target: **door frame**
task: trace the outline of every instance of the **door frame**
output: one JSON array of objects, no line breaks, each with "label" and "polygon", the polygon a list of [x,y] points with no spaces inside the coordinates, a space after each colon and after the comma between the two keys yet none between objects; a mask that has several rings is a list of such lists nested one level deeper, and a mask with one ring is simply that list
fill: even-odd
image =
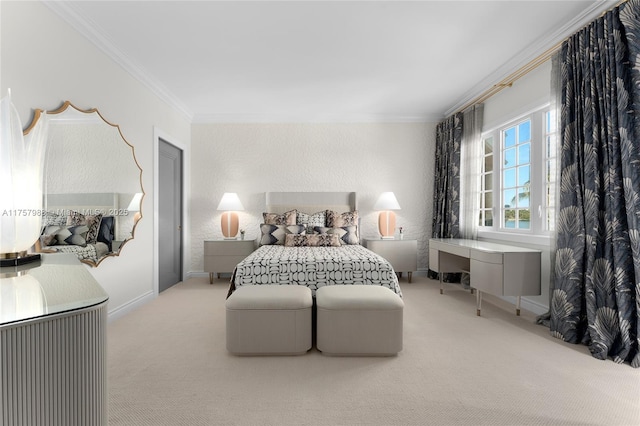
[{"label": "door frame", "polygon": [[187,200],[189,199],[188,188],[190,188],[189,161],[190,156],[188,150],[188,146],[154,126],[153,130],[154,146],[153,197],[153,221],[154,225],[153,250],[153,288],[154,296],[158,296],[159,292],[159,243],[160,239],[159,220],[159,152],[160,140],[172,145],[182,152],[182,229],[181,233],[182,249],[182,253],[181,282],[190,276],[186,272],[187,265],[191,264],[191,251],[187,249],[190,245],[190,225]]}]

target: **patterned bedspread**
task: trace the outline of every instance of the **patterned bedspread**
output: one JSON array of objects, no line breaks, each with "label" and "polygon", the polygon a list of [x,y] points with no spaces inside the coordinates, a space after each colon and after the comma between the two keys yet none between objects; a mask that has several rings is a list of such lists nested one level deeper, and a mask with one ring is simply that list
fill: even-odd
[{"label": "patterned bedspread", "polygon": [[75,254],[81,260],[89,260],[97,263],[98,259],[105,255],[109,252],[107,245],[101,242],[94,244],[88,244],[84,247],[75,245],[59,245],[43,247],[46,249],[58,252],[71,253]]},{"label": "patterned bedspread", "polygon": [[395,271],[389,262],[380,256],[360,245],[345,245],[338,247],[287,247],[280,245],[263,245],[237,265],[232,277],[230,292],[243,285],[261,285],[265,284],[288,285],[307,285],[315,296],[315,289],[328,285],[344,285],[363,284],[384,286],[392,290],[398,295],[402,296]]}]

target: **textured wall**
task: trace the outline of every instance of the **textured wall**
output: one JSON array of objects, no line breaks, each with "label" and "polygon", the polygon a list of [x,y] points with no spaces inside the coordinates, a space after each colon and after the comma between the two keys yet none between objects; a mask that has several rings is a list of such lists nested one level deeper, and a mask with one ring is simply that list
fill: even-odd
[{"label": "textured wall", "polygon": [[121,136],[116,128],[105,123],[91,124],[75,122],[58,122],[49,124],[46,169],[46,189],[48,193],[90,193],[107,192],[130,193],[140,192],[140,171],[136,164],[132,150]]},{"label": "textured wall", "polygon": [[407,239],[418,239],[418,268],[427,266],[427,242],[431,232],[435,123],[386,123],[330,124],[294,123],[289,124],[196,124],[192,125],[191,170],[191,228],[192,272],[203,272],[203,240],[221,238],[220,215],[216,208],[224,192],[237,192],[245,208],[240,214],[240,227],[246,229],[247,238],[253,239],[257,237],[265,205],[264,193],[272,191],[357,191],[363,238],[377,236],[377,213],[371,210],[380,192],[393,190],[402,208],[397,214],[397,225],[405,227]]}]

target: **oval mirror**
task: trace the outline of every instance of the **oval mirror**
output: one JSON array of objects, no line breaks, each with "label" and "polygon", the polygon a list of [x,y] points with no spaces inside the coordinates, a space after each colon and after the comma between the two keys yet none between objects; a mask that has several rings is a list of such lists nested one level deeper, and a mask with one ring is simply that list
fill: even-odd
[{"label": "oval mirror", "polygon": [[142,185],[142,170],[137,161],[133,146],[126,141],[118,125],[111,123],[104,119],[97,109],[81,110],[67,101],[59,108],[45,113],[46,120],[41,119],[43,110],[36,110],[33,121],[24,132],[27,139],[31,130],[40,125],[47,125],[47,145],[45,158],[42,232],[37,247],[41,252],[68,252],[76,254],[82,262],[96,267],[107,257],[120,255],[125,243],[134,238],[135,228],[142,215],[141,209],[144,192]]}]

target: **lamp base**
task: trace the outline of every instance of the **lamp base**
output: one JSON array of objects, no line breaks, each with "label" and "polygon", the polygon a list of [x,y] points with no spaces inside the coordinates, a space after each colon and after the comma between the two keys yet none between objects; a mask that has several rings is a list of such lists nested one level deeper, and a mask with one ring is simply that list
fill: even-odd
[{"label": "lamp base", "polygon": [[237,237],[223,237],[224,240],[237,240]]},{"label": "lamp base", "polygon": [[393,240],[396,238],[393,236],[381,236],[380,238],[383,240]]},{"label": "lamp base", "polygon": [[396,224],[396,214],[392,211],[383,211],[379,213],[378,222],[378,226],[379,232],[383,239],[394,239],[394,236]]},{"label": "lamp base", "polygon": [[4,254],[4,253],[0,255],[0,267],[11,267],[23,265],[41,260],[41,255],[39,254],[8,253]]},{"label": "lamp base", "polygon": [[225,211],[221,217],[221,228],[224,239],[236,239],[239,229],[239,222],[238,213],[230,211]]}]

